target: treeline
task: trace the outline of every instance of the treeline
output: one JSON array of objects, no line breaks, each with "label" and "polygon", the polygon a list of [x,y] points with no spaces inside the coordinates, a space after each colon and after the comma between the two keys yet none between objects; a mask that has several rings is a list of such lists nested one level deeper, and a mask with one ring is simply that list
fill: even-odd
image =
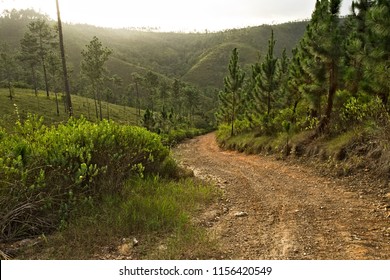
[{"label": "treeline", "polygon": [[274,50],[277,43],[272,32],[268,45],[268,52],[252,65],[251,73],[246,73],[239,64],[239,50],[233,49],[229,65],[229,74],[224,81],[225,89],[219,93],[219,107],[216,115],[222,132],[225,138],[247,131],[256,131],[258,135],[276,135],[281,132],[288,133],[312,130],[312,139],[322,135],[334,135],[362,125],[371,124],[382,125],[389,111],[390,77],[390,2],[386,0],[363,0],[353,1],[352,14],[342,19],[339,16],[341,0],[318,0],[310,21],[302,38],[290,57],[284,51],[280,57],[276,56]]}]

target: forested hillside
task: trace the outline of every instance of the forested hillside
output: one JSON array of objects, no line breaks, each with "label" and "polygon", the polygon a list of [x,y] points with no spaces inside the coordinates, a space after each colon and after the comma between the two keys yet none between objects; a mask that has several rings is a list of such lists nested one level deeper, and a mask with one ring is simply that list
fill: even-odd
[{"label": "forested hillside", "polygon": [[[164,80],[171,83],[175,78],[201,88],[222,88],[222,81],[227,72],[225,65],[228,61],[230,52],[233,47],[242,47],[242,56],[248,64],[266,51],[267,45],[267,40],[271,26],[263,26],[233,30],[229,30],[213,33],[162,33],[158,32],[123,29],[100,28],[88,25],[64,24],[64,32],[66,48],[72,71],[72,88],[78,92],[82,92],[82,83],[80,79],[80,73],[81,51],[95,35],[102,43],[113,51],[108,63],[108,68],[112,75],[117,74],[123,81],[123,85],[118,95],[125,95],[129,84],[133,82],[131,73],[137,73],[142,76],[146,75],[149,70],[158,75]],[[41,18],[45,19],[50,25],[54,26],[55,22],[31,10],[5,12],[0,19],[0,37],[2,43],[7,43],[11,49],[16,51],[20,49],[20,41],[28,30],[28,25],[31,21]],[[303,34],[307,22],[297,22],[272,26],[275,31],[276,37],[279,43],[277,53],[281,53],[282,48],[286,47],[289,53],[296,44]]]}]

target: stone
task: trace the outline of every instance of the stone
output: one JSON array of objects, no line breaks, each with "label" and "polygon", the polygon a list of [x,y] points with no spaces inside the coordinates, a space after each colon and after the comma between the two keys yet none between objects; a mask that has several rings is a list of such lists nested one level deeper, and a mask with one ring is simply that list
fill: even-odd
[{"label": "stone", "polygon": [[233,215],[236,217],[244,217],[248,216],[248,213],[246,212],[240,211],[242,212],[238,212]]}]

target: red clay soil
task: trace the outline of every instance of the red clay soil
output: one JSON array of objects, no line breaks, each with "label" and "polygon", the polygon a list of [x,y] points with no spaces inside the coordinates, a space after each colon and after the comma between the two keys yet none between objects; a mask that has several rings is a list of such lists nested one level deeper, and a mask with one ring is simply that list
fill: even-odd
[{"label": "red clay soil", "polygon": [[206,226],[211,237],[215,239],[221,247],[221,256],[215,256],[219,259],[385,259],[390,259],[390,219],[388,210],[390,199],[389,193],[380,197],[366,194],[350,187],[357,182],[323,176],[310,167],[275,160],[271,157],[256,155],[247,155],[231,151],[223,151],[216,145],[215,134],[211,133],[185,142],[175,149],[174,154],[180,164],[193,170],[195,175],[200,178],[213,181],[223,192],[222,199],[198,218],[198,222]]}]

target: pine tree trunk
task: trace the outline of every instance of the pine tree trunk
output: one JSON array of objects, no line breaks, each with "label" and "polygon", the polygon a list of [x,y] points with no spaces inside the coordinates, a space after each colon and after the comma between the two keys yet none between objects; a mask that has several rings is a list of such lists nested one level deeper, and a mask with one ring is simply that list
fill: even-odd
[{"label": "pine tree trunk", "polygon": [[94,91],[94,101],[95,107],[96,119],[99,119],[98,106],[97,95],[95,89]]},{"label": "pine tree trunk", "polygon": [[235,135],[234,134],[234,127],[235,115],[236,106],[235,102],[236,104],[235,100],[236,102],[235,98],[235,94],[233,93],[232,111],[232,118],[231,122],[232,120],[231,127],[231,136]]},{"label": "pine tree trunk", "polygon": [[47,72],[44,58],[42,56],[42,63],[44,75],[45,87],[46,92],[47,96],[48,98],[49,96],[49,87],[48,83]]},{"label": "pine tree trunk", "polygon": [[98,100],[99,108],[100,118],[99,118],[101,122],[103,120],[102,109],[102,104],[101,99],[99,94],[98,96]]},{"label": "pine tree trunk", "polygon": [[138,115],[137,118],[137,123],[138,125],[141,119],[141,115],[140,102],[139,92],[137,79],[135,83],[136,87],[137,101],[136,100],[137,104]]},{"label": "pine tree trunk", "polygon": [[326,112],[325,110],[325,115],[321,120],[317,129],[316,135],[324,133],[330,124],[333,107],[334,98],[336,94],[337,88],[336,62],[332,61],[330,66],[329,73],[329,87],[327,103]]},{"label": "pine tree trunk", "polygon": [[56,104],[56,108],[57,116],[61,115],[60,114],[59,110],[58,95],[56,90],[55,92],[55,96]]},{"label": "pine tree trunk", "polygon": [[268,91],[267,98],[267,116],[271,115],[270,114],[271,106],[271,92]]},{"label": "pine tree trunk", "polygon": [[10,100],[13,100],[12,90],[12,86],[10,80],[8,80],[9,95]]},{"label": "pine tree trunk", "polygon": [[32,70],[32,75],[34,86],[34,92],[37,97],[38,94],[37,86],[37,82],[35,68],[32,64],[31,68]]},{"label": "pine tree trunk", "polygon": [[90,116],[90,104],[88,100],[87,102],[88,106],[87,104],[88,117],[89,121],[91,119]]},{"label": "pine tree trunk", "polygon": [[69,115],[69,117],[73,116],[73,111],[71,99],[69,82],[67,68],[66,64],[66,60],[64,44],[63,36],[62,25],[58,0],[56,0],[57,13],[58,23],[59,41],[60,45],[61,57],[63,69],[63,73],[65,89],[66,97],[66,103]]}]

